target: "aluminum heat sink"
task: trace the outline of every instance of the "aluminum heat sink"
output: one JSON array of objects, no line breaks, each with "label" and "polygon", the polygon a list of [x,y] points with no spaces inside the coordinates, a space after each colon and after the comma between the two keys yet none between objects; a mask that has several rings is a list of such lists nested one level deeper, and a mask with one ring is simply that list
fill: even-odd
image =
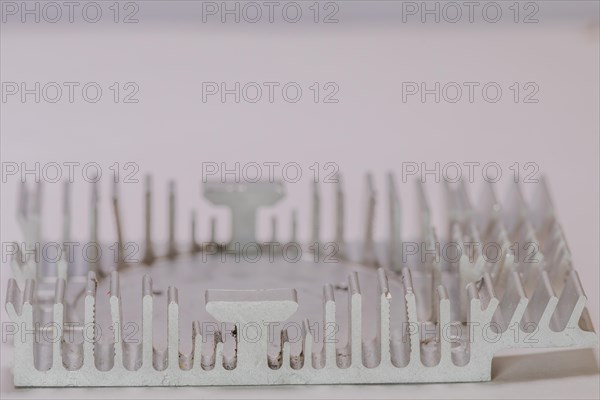
[{"label": "aluminum heat sink", "polygon": [[[427,198],[420,183],[417,188],[421,232],[413,243],[400,237],[401,210],[392,174],[388,180],[389,241],[377,244],[373,237],[376,195],[371,176],[367,178],[368,196],[364,240],[357,244],[344,241],[344,196],[340,179],[336,187],[336,239],[328,244],[320,239],[321,202],[319,185],[312,185],[312,241],[301,246],[297,241],[297,219],[293,213],[291,240],[281,243],[273,220],[273,241],[258,244],[255,237],[256,209],[276,204],[286,194],[282,183],[231,184],[211,183],[204,185],[204,195],[212,204],[229,206],[232,213],[232,240],[218,244],[214,235],[207,243],[197,243],[195,215],[191,223],[191,244],[185,248],[175,240],[175,186],[169,186],[169,240],[165,249],[156,248],[151,237],[151,186],[148,180],[145,199],[146,237],[142,261],[128,259],[116,189],[112,199],[118,239],[118,257],[106,256],[92,260],[62,258],[52,263],[25,249],[40,242],[40,188],[34,194],[23,187],[19,216],[25,237],[12,262],[13,276],[8,285],[6,310],[21,333],[14,336],[14,381],[16,386],[168,386],[441,382],[490,381],[493,354],[506,348],[576,347],[596,346],[597,339],[587,312],[585,294],[571,260],[571,255],[543,181],[538,186],[530,209],[515,184],[505,208],[501,207],[490,184],[476,210],[472,207],[463,184],[447,185],[449,231],[440,242],[432,225]],[[92,244],[97,245],[98,196],[94,185],[92,208]],[[68,240],[69,209],[67,188],[65,206],[65,244]]]}]

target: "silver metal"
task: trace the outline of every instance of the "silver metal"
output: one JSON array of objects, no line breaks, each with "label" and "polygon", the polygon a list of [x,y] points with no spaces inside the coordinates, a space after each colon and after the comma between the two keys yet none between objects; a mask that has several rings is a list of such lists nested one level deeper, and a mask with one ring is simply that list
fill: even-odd
[{"label": "silver metal", "polygon": [[153,246],[152,237],[152,180],[151,176],[147,175],[145,179],[145,193],[144,204],[145,238],[144,255],[143,262],[149,265],[153,263],[156,258]]},{"label": "silver metal", "polygon": [[113,186],[112,203],[115,223],[117,240],[118,250],[117,255],[118,259],[117,264],[122,265],[124,261],[125,253],[125,241],[123,236],[122,225],[122,221],[119,204],[119,200],[118,183],[113,181]]},{"label": "silver metal", "polygon": [[176,204],[175,193],[175,182],[170,180],[169,185],[168,212],[169,219],[168,220],[168,243],[167,258],[173,259],[177,257],[178,252],[175,235]]},{"label": "silver metal", "polygon": [[263,182],[234,184],[215,182],[210,182],[205,184],[204,191],[204,196],[211,202],[216,205],[223,205],[231,208],[232,220],[232,237],[229,243],[238,243],[242,244],[256,242],[256,210],[260,207],[272,206],[280,200],[285,194],[282,182]]},{"label": "silver metal", "polygon": [[[204,192],[210,201],[233,208],[233,238],[225,244],[215,243],[216,219],[211,219],[211,246],[196,244],[194,213],[191,219],[191,246],[173,253],[174,235],[170,233],[165,254],[154,253],[150,237],[150,186],[147,180],[146,201],[146,254],[138,264],[104,260],[96,266],[74,259],[67,273],[64,264],[42,268],[19,249],[11,264],[14,276],[7,288],[6,309],[12,321],[26,334],[14,336],[15,357],[13,370],[15,386],[170,386],[441,382],[485,381],[491,379],[491,360],[498,351],[509,348],[574,347],[595,346],[598,341],[585,306],[586,298],[544,181],[536,190],[531,208],[516,185],[503,209],[490,185],[475,210],[463,184],[448,187],[449,238],[440,242],[431,223],[431,213],[423,186],[417,185],[421,231],[415,243],[400,240],[400,203],[393,175],[388,176],[390,239],[381,244],[374,241],[373,230],[376,196],[372,177],[367,178],[367,221],[364,242],[349,242],[344,234],[341,185],[336,187],[336,244],[344,243],[344,255],[322,252],[326,244],[319,231],[319,189],[313,184],[313,214],[310,221],[312,243],[298,244],[296,212],[292,213],[292,240],[277,245],[276,219],[272,219],[272,244],[258,245],[252,254],[232,251],[231,243],[254,241],[255,208],[275,204],[284,194],[279,183],[250,186],[210,183]],[[41,208],[38,203],[30,215],[24,189],[19,217],[30,241],[34,240]],[[537,263],[529,263],[523,255],[509,254],[510,243],[538,242]],[[482,251],[465,245],[476,238],[482,244],[495,244],[504,252],[492,263]],[[462,251],[459,257],[449,261],[439,253],[449,242]],[[169,226],[174,227],[174,191],[170,186]],[[112,203],[120,227],[116,191]],[[92,217],[93,233],[99,216]],[[97,213],[96,200],[91,207]]]},{"label": "silver metal", "polygon": [[320,241],[320,221],[321,217],[320,212],[320,195],[318,183],[315,181],[312,185],[312,219],[311,242],[314,244],[318,244]]}]

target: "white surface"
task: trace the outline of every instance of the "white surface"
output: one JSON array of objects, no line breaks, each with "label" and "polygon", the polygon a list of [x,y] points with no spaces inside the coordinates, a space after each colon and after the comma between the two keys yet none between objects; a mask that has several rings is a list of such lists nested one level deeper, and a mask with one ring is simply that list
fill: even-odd
[{"label": "white surface", "polygon": [[[588,308],[598,331],[599,199],[599,71],[598,6],[586,16],[530,25],[402,25],[388,20],[370,24],[344,23],[329,25],[207,26],[191,21],[172,23],[149,19],[134,25],[1,25],[1,81],[98,81],[106,88],[113,82],[138,82],[140,104],[84,103],[65,104],[1,103],[2,162],[96,161],[106,170],[115,161],[132,161],[155,176],[157,222],[153,228],[157,239],[166,239],[166,179],[174,177],[178,180],[179,237],[188,237],[187,213],[193,206],[200,211],[200,241],[208,238],[208,204],[200,200],[201,161],[300,162],[305,173],[314,161],[335,161],[346,176],[350,237],[360,236],[363,174],[371,169],[381,192],[386,170],[400,171],[400,162],[498,161],[506,172],[513,162],[536,162],[548,178],[553,197],[589,301]],[[185,397],[407,397],[498,398],[502,397],[599,398],[597,354],[589,350],[497,357],[493,382],[483,384],[235,388],[14,390],[10,381],[11,347],[2,343],[2,397],[43,398],[72,396],[146,398]],[[202,81],[264,81],[337,82],[340,88],[338,104],[288,103],[235,104],[201,103]],[[536,81],[540,88],[538,104],[515,104],[511,102],[443,104],[402,103],[401,86],[402,81],[497,81],[507,87],[513,82]],[[142,184],[123,185],[125,232],[129,241],[143,238]],[[285,215],[298,206],[301,237],[309,237],[309,179],[288,186],[289,198],[273,211]],[[18,240],[15,217],[18,181],[13,179],[2,185],[2,242]],[[45,235],[55,240],[60,238],[60,184],[45,184]],[[72,226],[74,236],[86,241],[88,185],[79,179],[74,186],[74,220],[86,222]],[[410,183],[399,185],[406,220],[402,231],[416,231],[410,209],[416,209],[414,186]],[[108,199],[110,181],[104,178],[101,237],[114,237]],[[443,227],[441,186],[427,183],[436,225]],[[268,238],[269,217],[259,214],[259,236]],[[325,234],[333,236],[333,216],[323,213]],[[384,212],[378,212],[377,237],[385,237]],[[0,286],[2,303],[9,274],[3,263]],[[333,189],[324,188],[324,211],[333,199]],[[228,236],[225,222],[219,224],[219,236]],[[287,218],[281,222],[280,231],[287,232]],[[504,188],[510,179],[499,182]]]}]

